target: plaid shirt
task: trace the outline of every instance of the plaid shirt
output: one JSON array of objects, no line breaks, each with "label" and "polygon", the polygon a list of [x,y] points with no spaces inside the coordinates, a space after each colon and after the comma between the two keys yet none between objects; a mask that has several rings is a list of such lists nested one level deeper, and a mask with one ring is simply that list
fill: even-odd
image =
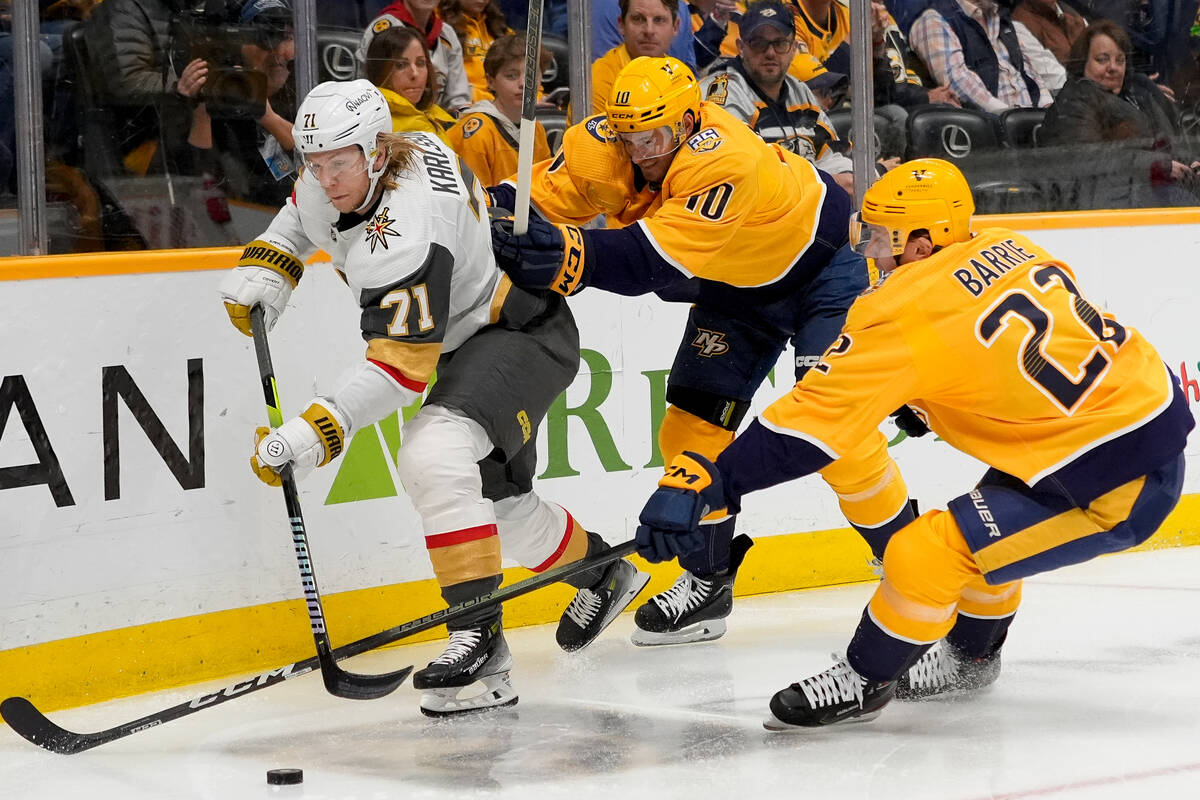
[{"label": "plaid shirt", "polygon": [[[996,96],[991,93],[978,75],[966,66],[960,41],[943,16],[934,9],[927,9],[914,23],[909,35],[909,42],[924,61],[937,85],[947,85],[960,101],[993,113],[999,113],[1010,107],[1029,107],[1033,105],[1029,91],[1020,72],[1009,59],[1008,52],[999,39],[1000,22],[998,15],[985,16],[979,8],[968,0],[957,0],[961,9],[984,29],[998,59],[999,69],[998,90]],[[1023,57],[1025,71],[1038,85],[1040,91],[1039,106],[1049,106],[1054,98],[1027,58]]]}]

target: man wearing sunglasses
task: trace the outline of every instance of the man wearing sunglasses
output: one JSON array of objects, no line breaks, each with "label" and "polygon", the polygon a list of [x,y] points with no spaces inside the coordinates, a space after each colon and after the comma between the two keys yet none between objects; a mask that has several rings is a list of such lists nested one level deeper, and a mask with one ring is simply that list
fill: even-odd
[{"label": "man wearing sunglasses", "polygon": [[[764,140],[718,105],[703,101],[691,70],[674,58],[636,58],[617,75],[604,114],[567,129],[560,155],[535,167],[531,192],[533,206],[528,233],[516,236],[508,219],[493,223],[493,244],[499,263],[518,285],[551,289],[568,296],[588,286],[624,295],[656,294],[693,303],[668,380],[666,413],[658,435],[660,451],[666,461],[688,449],[714,459],[733,439],[754,394],[790,340],[795,350],[797,379],[820,357],[840,328],[847,308],[867,285],[866,262],[846,245],[850,197],[833,179],[802,157]],[[679,559],[686,571],[673,586],[637,609],[634,643],[651,645],[710,640],[722,636],[732,605],[732,585],[750,540],[734,536],[734,517],[722,512],[704,522],[704,547]],[[882,441],[850,472],[837,465],[822,475],[838,495],[843,512],[879,556],[890,533],[912,518],[906,489]],[[627,228],[586,231],[577,226],[603,212]],[[512,209],[512,186],[492,187],[493,204]]]},{"label": "man wearing sunglasses", "polygon": [[720,66],[702,82],[702,92],[706,100],[720,105],[747,124],[768,142],[775,142],[806,158],[828,173],[849,193],[853,192],[852,162],[834,147],[837,137],[817,98],[805,83],[787,73],[797,47],[794,16],[790,9],[776,0],[759,0],[742,16],[737,44],[739,55]]}]

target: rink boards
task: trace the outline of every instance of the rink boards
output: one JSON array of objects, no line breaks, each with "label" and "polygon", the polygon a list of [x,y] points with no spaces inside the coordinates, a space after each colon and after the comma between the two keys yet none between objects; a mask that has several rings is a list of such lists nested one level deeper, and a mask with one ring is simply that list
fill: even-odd
[{"label": "rink boards", "polygon": [[[308,655],[312,648],[282,497],[253,478],[247,466],[252,430],[266,421],[251,342],[230,327],[215,287],[238,250],[211,250],[0,260],[4,330],[0,352],[0,696],[25,693],[48,710],[285,663]],[[629,538],[662,465],[653,434],[663,411],[667,375],[687,307],[587,292],[571,301],[579,322],[583,354],[580,374],[540,429],[538,491],[614,543]],[[440,607],[418,520],[397,482],[389,453],[399,444],[399,417],[358,433],[340,461],[306,478],[300,493],[334,644],[372,633]],[[1171,367],[1191,382],[1200,381],[1195,315],[1200,298],[1190,266],[1200,248],[1200,224],[1171,212],[1121,214],[1122,228],[1098,227],[1095,214],[986,222],[1020,227],[1074,267],[1089,298],[1150,338]],[[738,584],[739,593],[756,593],[869,579],[866,548],[846,527],[829,490],[813,477],[751,496],[740,526],[757,539]],[[357,307],[328,265],[313,264],[271,338],[283,409],[294,414],[362,356]],[[932,438],[908,439],[884,424],[912,492],[925,508],[939,506],[969,487],[984,468]],[[1192,469],[1183,502],[1150,546],[1200,543],[1200,479]],[[506,607],[508,625],[556,619],[570,593],[548,588]],[[790,350],[755,399],[755,412],[791,386]],[[649,592],[666,587],[678,571],[657,567]],[[1193,408],[1200,405],[1199,383],[1186,389]]]}]

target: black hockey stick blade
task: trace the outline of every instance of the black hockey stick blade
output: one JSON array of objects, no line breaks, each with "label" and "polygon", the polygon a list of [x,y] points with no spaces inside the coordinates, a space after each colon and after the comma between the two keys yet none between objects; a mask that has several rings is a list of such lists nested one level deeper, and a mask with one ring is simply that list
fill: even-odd
[{"label": "black hockey stick blade", "polygon": [[329,693],[345,699],[366,700],[376,699],[389,695],[401,686],[415,667],[409,666],[393,672],[381,674],[365,674],[348,672],[337,665],[332,651],[326,651],[319,656],[323,683]]},{"label": "black hockey stick blade", "polygon": [[[59,754],[75,754],[157,726],[310,672],[319,667],[319,657],[315,656],[252,677],[211,694],[201,696],[169,708],[108,729],[92,733],[80,733],[67,730],[52,722],[25,697],[11,697],[0,703],[0,714],[15,732],[33,744]],[[459,618],[469,612],[501,603],[572,576],[610,563],[636,552],[636,543],[632,540],[575,562],[547,571],[465,602],[433,613],[334,649],[330,654],[333,658],[349,658],[392,643]]]},{"label": "black hockey stick blade", "polygon": [[[372,675],[353,673],[340,668],[337,664],[327,632],[322,603],[312,562],[295,479],[290,463],[281,470],[281,483],[292,532],[293,541],[324,686],[333,695],[347,699],[368,700],[381,698],[395,691],[413,670],[411,666],[391,673]],[[282,413],[267,338],[264,309],[256,303],[250,310],[251,328],[264,396],[271,428],[278,428],[282,423]]]}]

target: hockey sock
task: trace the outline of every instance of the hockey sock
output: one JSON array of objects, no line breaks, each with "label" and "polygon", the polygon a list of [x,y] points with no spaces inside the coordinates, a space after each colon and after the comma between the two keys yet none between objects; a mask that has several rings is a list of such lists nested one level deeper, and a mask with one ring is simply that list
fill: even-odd
[{"label": "hockey sock", "polygon": [[[603,580],[605,568],[599,567],[566,578],[565,582],[577,589],[594,587]],[[587,558],[608,548],[606,542],[596,533],[587,532],[588,546],[582,558]]]},{"label": "hockey sock", "polygon": [[964,655],[975,658],[982,658],[990,656],[999,650],[1007,636],[1008,629],[1015,617],[1015,613],[999,618],[981,618],[959,613],[954,626],[946,637],[946,641]]},{"label": "hockey sock", "polygon": [[700,550],[679,558],[680,565],[695,576],[707,576],[727,572],[730,567],[731,544],[734,534],[736,517],[728,517],[712,525],[701,524],[700,530],[706,537],[705,545]]},{"label": "hockey sock", "polygon": [[[466,602],[497,589],[502,583],[502,575],[493,575],[441,587],[441,594],[448,606],[453,606]],[[452,627],[457,630],[481,627],[501,619],[502,607],[499,603],[489,607],[482,607],[478,611],[467,614],[455,621]]]},{"label": "hockey sock", "polygon": [[916,499],[910,499],[901,512],[895,517],[883,525],[872,528],[863,527],[851,522],[851,525],[867,543],[876,558],[882,559],[888,542],[894,533],[900,530],[916,519],[918,515]]},{"label": "hockey sock", "polygon": [[865,609],[861,619],[847,650],[847,662],[860,675],[874,681],[890,681],[899,677],[930,648],[932,644],[917,644],[897,638],[888,633],[871,618]]}]

